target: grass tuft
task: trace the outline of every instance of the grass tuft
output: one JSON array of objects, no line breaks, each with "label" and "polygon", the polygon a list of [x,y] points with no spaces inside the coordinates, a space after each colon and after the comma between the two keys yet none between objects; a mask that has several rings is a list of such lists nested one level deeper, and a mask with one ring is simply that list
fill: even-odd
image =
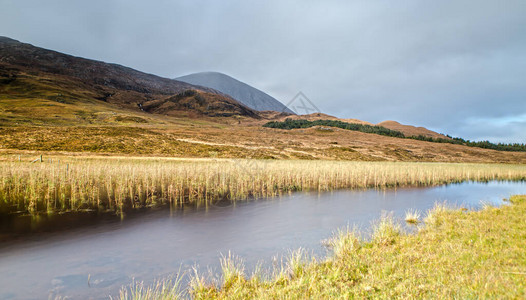
[{"label": "grass tuft", "polygon": [[445,202],[441,203],[435,203],[434,207],[430,210],[429,210],[424,219],[424,223],[429,226],[437,226],[441,225],[444,216],[449,210],[447,207]]},{"label": "grass tuft", "polygon": [[204,276],[199,274],[199,272],[195,266],[192,270],[194,274],[190,276],[189,289],[190,294],[197,298],[197,296],[204,297],[202,296],[210,295],[215,292],[216,288],[212,285],[207,284]]},{"label": "grass tuft", "polygon": [[410,224],[417,224],[420,222],[419,220],[421,216],[419,211],[415,209],[409,209],[405,214],[405,221]]},{"label": "grass tuft", "polygon": [[350,229],[348,226],[344,229],[338,229],[329,240],[325,243],[332,251],[335,257],[342,257],[347,256],[353,252],[357,251],[361,246],[361,239],[360,239],[356,229]]},{"label": "grass tuft", "polygon": [[245,280],[245,275],[244,271],[245,271],[244,261],[240,258],[236,256],[229,252],[227,256],[222,256],[220,262],[223,275],[223,287],[227,289],[238,282]]},{"label": "grass tuft", "polygon": [[308,255],[307,251],[303,248],[299,248],[299,249],[290,252],[287,258],[287,266],[288,272],[290,277],[300,277],[303,275],[305,268],[308,264]]},{"label": "grass tuft", "polygon": [[183,293],[180,288],[181,277],[174,280],[170,279],[156,281],[153,285],[149,286],[145,285],[144,282],[133,282],[130,286],[122,288],[119,295],[119,300],[151,300],[155,299],[166,300],[174,300],[183,298]]},{"label": "grass tuft", "polygon": [[388,214],[381,217],[381,218],[377,223],[373,224],[373,228],[372,241],[379,245],[390,245],[394,243],[396,239],[401,233],[401,226],[394,221],[392,214]]}]

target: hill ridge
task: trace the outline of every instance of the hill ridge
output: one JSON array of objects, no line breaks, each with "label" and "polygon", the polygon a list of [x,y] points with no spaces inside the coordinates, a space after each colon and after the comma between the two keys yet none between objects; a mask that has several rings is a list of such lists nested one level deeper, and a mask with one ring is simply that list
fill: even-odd
[{"label": "hill ridge", "polygon": [[[0,37],[0,91],[3,95],[0,99],[32,99],[32,105],[40,103],[45,106],[44,101],[51,101],[65,103],[74,103],[82,109],[85,104],[100,101],[122,108],[138,112],[144,111],[143,106],[156,100],[156,107],[162,106],[166,102],[163,109],[149,111],[155,113],[160,110],[164,114],[181,113],[214,116],[232,116],[236,115],[259,118],[256,112],[228,96],[216,90],[146,73],[122,65],[79,57],[35,46],[6,37]],[[190,96],[186,97],[179,96],[190,90],[197,91]]]}]

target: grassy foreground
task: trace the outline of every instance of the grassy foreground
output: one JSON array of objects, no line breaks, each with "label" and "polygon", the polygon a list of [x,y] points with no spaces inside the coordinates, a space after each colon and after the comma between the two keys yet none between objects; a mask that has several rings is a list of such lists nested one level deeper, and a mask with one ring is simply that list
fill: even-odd
[{"label": "grassy foreground", "polygon": [[367,162],[291,160],[234,160],[222,159],[184,160],[127,157],[119,158],[83,157],[51,157],[42,162],[30,163],[14,159],[0,161],[0,213],[19,212],[37,214],[89,209],[103,211],[117,211],[166,204],[196,203],[206,205],[211,201],[219,199],[240,200],[252,197],[271,197],[295,191],[325,191],[348,188],[382,188],[402,186],[427,186],[471,180],[481,181],[498,180],[526,180],[526,165],[495,164]]},{"label": "grassy foreground", "polygon": [[[526,223],[523,218],[526,214],[526,195],[510,197],[511,205],[505,205],[500,208],[487,206],[480,212],[447,209],[439,204],[424,217],[425,225],[420,226],[417,234],[411,235],[401,234],[399,227],[392,219],[386,218],[377,223],[371,240],[365,241],[352,231],[346,230],[340,231],[329,241],[334,255],[322,261],[311,260],[301,251],[292,252],[286,265],[276,272],[272,278],[265,280],[257,274],[249,277],[244,274],[242,261],[227,257],[222,260],[223,273],[221,287],[217,288],[198,276],[194,277],[190,293],[195,299],[289,299],[376,298],[389,299],[394,298],[413,299],[430,298],[467,299],[484,298],[517,299],[526,297]],[[133,293],[123,291],[121,299],[140,299],[157,298],[172,299],[180,296],[173,287],[159,285],[155,288],[137,290]]]}]

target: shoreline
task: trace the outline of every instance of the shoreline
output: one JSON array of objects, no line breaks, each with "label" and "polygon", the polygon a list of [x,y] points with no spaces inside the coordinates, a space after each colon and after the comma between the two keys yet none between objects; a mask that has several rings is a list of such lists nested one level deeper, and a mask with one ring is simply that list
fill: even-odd
[{"label": "shoreline", "polygon": [[526,245],[522,237],[526,230],[521,218],[526,212],[526,195],[516,195],[509,198],[510,205],[495,207],[488,205],[477,211],[464,211],[439,205],[427,212],[416,234],[401,233],[399,225],[387,216],[377,222],[371,240],[367,241],[359,234],[351,229],[340,229],[329,241],[333,255],[317,260],[309,257],[304,249],[291,251],[286,264],[275,270],[270,279],[257,271],[250,275],[245,274],[243,260],[230,254],[221,259],[222,275],[219,282],[214,282],[200,274],[192,273],[189,288],[181,290],[181,277],[174,281],[162,280],[150,287],[139,283],[121,288],[121,299],[172,299],[184,298],[190,295],[196,299],[256,298],[261,299],[290,298],[429,298],[522,298],[526,293],[526,261],[522,259]]}]

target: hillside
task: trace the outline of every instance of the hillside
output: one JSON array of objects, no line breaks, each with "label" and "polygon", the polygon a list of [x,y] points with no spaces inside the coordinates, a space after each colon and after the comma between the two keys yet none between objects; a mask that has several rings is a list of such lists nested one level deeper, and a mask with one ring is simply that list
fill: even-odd
[{"label": "hillside", "polygon": [[[18,123],[40,125],[45,124],[110,123],[114,119],[103,116],[107,114],[123,114],[124,118],[141,118],[143,123],[152,117],[139,113],[150,112],[154,114],[196,116],[236,116],[257,117],[256,112],[225,95],[210,88],[194,86],[190,84],[145,73],[126,67],[72,56],[22,43],[5,37],[0,37],[0,124],[7,125]],[[152,108],[147,111],[144,106]]]},{"label": "hillside", "polygon": [[389,129],[398,131],[402,132],[405,136],[422,136],[434,138],[439,139],[451,139],[443,134],[440,134],[423,127],[417,127],[409,125],[403,125],[398,122],[389,120],[390,121],[384,121],[375,125],[384,127]]},{"label": "hillside", "polygon": [[284,112],[293,114],[294,113],[282,103],[269,95],[249,85],[227,75],[216,72],[200,72],[176,78],[176,80],[214,89],[228,95],[239,102],[257,111],[271,111]]},{"label": "hillside", "polygon": [[[28,159],[41,153],[73,155],[125,155],[216,158],[309,159],[384,161],[496,162],[526,163],[526,152],[506,152],[449,144],[399,138],[333,128],[316,127],[286,131],[261,126],[271,120],[281,121],[287,118],[311,120],[335,120],[366,125],[371,123],[354,119],[341,119],[321,113],[300,116],[278,111],[256,111],[213,89],[194,85],[143,73],[126,67],[75,57],[36,47],[6,38],[0,38],[0,153],[4,153],[3,159],[20,155]],[[381,124],[388,128],[396,125],[399,132],[438,135],[425,129],[388,122]]]},{"label": "hillside", "polygon": [[356,119],[347,119],[337,118],[337,117],[322,113],[310,113],[312,114],[299,115],[295,115],[281,114],[273,116],[271,119],[278,121],[284,121],[285,119],[300,120],[307,120],[311,121],[320,120],[336,120],[349,123],[353,123],[367,125],[373,125],[373,124],[369,122]]},{"label": "hillside", "polygon": [[311,113],[313,114],[301,115],[275,115],[267,114],[268,118],[273,120],[280,121],[284,121],[285,119],[300,120],[307,120],[311,121],[320,120],[332,120],[365,125],[374,125],[384,127],[393,130],[402,132],[405,136],[422,136],[434,138],[451,139],[443,134],[440,134],[423,127],[417,127],[409,125],[403,125],[398,122],[389,120],[390,121],[385,121],[375,124],[357,119],[347,119],[339,118],[329,115],[322,113]]}]

